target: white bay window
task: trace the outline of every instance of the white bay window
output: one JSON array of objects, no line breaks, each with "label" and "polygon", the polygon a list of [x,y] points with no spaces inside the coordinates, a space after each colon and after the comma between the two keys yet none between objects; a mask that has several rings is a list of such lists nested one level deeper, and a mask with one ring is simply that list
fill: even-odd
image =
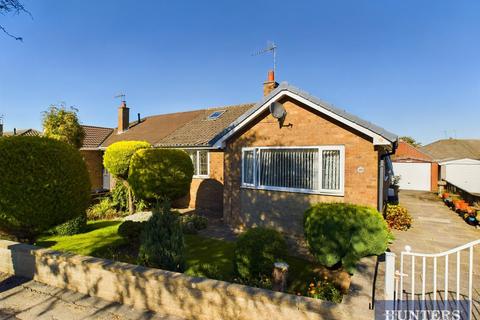
[{"label": "white bay window", "polygon": [[192,161],[194,168],[194,178],[208,178],[209,176],[209,154],[208,150],[185,150],[189,155],[192,160]]},{"label": "white bay window", "polygon": [[298,192],[341,195],[343,194],[344,179],[344,146],[316,146],[312,147],[268,147],[242,148],[242,186],[261,189]]}]

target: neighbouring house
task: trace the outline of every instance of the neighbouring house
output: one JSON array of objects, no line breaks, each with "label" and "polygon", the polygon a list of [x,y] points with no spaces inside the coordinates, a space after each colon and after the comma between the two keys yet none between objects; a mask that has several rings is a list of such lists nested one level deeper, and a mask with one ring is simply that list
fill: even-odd
[{"label": "neighbouring house", "polygon": [[196,168],[189,199],[184,200],[184,205],[217,212],[229,224],[236,227],[268,226],[290,234],[303,234],[302,220],[304,211],[311,205],[318,202],[346,202],[376,207],[381,211],[386,201],[392,170],[389,158],[396,150],[397,136],[377,126],[330,105],[286,83],[279,84],[275,82],[273,72],[269,72],[268,80],[264,84],[264,97],[259,103],[238,105],[138,118],[133,122],[129,122],[129,109],[123,101],[118,112],[118,127],[95,149],[101,154],[105,148],[117,141],[130,140],[146,140],[155,147],[181,148],[189,153]]},{"label": "neighbouring house", "polygon": [[430,155],[411,145],[404,141],[400,140],[395,155],[391,156],[394,174],[395,175],[400,177],[399,186],[400,190],[410,190],[429,191],[436,192],[438,189],[438,164]]},{"label": "neighbouring house", "polygon": [[438,172],[440,179],[445,181],[453,186],[473,195],[479,198],[480,194],[480,139],[443,139],[424,146],[421,150],[431,156],[439,164],[439,168]]},{"label": "neighbouring house", "polygon": [[15,127],[13,131],[5,131],[1,133],[0,132],[0,136],[40,136],[43,134],[39,131],[34,129],[28,128],[30,129],[17,129]]},{"label": "neighbouring house", "polygon": [[103,166],[103,155],[104,151],[100,149],[103,142],[112,134],[113,130],[112,128],[82,125],[85,135],[82,147],[80,148],[80,152],[84,158],[89,174],[92,190],[97,191],[104,189],[110,189],[110,177]]}]

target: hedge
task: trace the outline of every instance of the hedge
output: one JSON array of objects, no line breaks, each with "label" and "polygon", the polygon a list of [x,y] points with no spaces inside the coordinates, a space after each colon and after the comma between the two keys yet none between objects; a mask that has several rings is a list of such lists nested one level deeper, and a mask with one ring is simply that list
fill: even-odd
[{"label": "hedge", "polygon": [[90,201],[90,187],[89,176],[84,161],[78,150],[63,142],[43,137],[16,136],[0,138],[0,229],[15,236],[20,240],[32,241],[41,233],[53,227],[75,218],[85,213]]},{"label": "hedge", "polygon": [[274,263],[280,261],[284,261],[287,254],[287,245],[282,235],[274,230],[260,227],[250,229],[240,236],[237,240],[234,255],[234,271],[242,280],[251,281],[260,280],[266,277],[270,277],[273,271]]},{"label": "hedge", "polygon": [[131,161],[128,182],[134,192],[135,196],[150,202],[164,198],[171,200],[175,200],[187,195],[189,192],[194,170],[192,162],[188,154],[184,151],[176,149],[142,149],[135,153]]},{"label": "hedge", "polygon": [[304,226],[305,236],[311,252],[322,265],[329,267],[340,264],[351,273],[355,270],[356,264],[360,258],[371,255],[378,255],[383,253],[387,248],[388,243],[391,238],[387,225],[382,216],[376,209],[368,207],[351,204],[335,203],[320,203],[313,206],[306,211],[304,215]]},{"label": "hedge", "polygon": [[124,180],[126,180],[128,176],[129,168],[131,159],[135,152],[141,149],[149,148],[151,147],[150,143],[143,141],[121,141],[111,144],[106,150],[104,156],[103,162],[104,166],[111,174]]}]

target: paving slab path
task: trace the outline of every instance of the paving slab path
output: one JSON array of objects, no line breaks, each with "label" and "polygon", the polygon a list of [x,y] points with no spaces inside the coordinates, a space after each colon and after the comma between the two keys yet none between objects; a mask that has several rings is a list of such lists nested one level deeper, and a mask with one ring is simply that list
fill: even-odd
[{"label": "paving slab path", "polygon": [[[399,195],[401,205],[407,208],[413,218],[413,226],[407,231],[400,231],[394,230],[395,239],[389,248],[396,256],[396,270],[400,270],[400,255],[407,245],[411,247],[413,252],[424,253],[440,253],[476,240],[480,239],[480,230],[465,223],[463,219],[448,207],[433,193],[412,191],[401,191]],[[473,251],[473,319],[480,319],[480,245]],[[460,267],[460,287],[462,294],[468,294],[468,281],[469,255],[468,251],[460,255],[461,262]],[[443,293],[445,281],[445,258],[437,258],[437,299],[444,299]],[[425,286],[429,300],[433,297],[433,282],[434,267],[433,258],[426,258],[426,267]],[[456,279],[456,256],[450,256],[448,263],[449,274],[448,279],[449,290],[451,299],[457,284]],[[408,298],[411,292],[411,257],[406,257],[404,264],[404,273],[410,274],[404,281],[404,295]],[[419,293],[422,285],[422,258],[416,258],[415,267],[415,293]],[[378,297],[383,297],[384,275],[384,264],[380,264],[376,290]]]},{"label": "paving slab path", "polygon": [[51,287],[35,281],[0,273],[0,319],[6,319],[13,320],[19,319],[23,320],[46,319],[50,320],[59,319],[79,320],[83,319],[118,320],[180,320],[179,318],[168,316],[163,316],[159,314],[147,311],[137,310],[125,305],[111,302],[79,293],[63,289]]}]

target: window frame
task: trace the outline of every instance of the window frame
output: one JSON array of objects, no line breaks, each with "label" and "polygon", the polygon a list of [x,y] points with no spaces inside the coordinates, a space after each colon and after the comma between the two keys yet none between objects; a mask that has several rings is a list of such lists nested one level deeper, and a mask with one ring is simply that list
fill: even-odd
[{"label": "window frame", "polygon": [[[241,167],[242,172],[241,177],[241,187],[253,189],[289,192],[313,194],[331,195],[338,196],[344,196],[345,170],[345,145],[322,145],[320,146],[279,146],[257,147],[246,147],[242,148]],[[257,167],[259,157],[258,155],[261,150],[271,150],[273,149],[317,149],[319,154],[318,159],[318,174],[319,176],[317,189],[313,190],[311,189],[295,188],[259,185]],[[323,151],[332,151],[337,149],[340,153],[340,178],[339,189],[334,190],[330,189],[322,189],[323,173],[322,158],[323,160]],[[253,151],[253,184],[245,183],[244,157],[245,151]]]},{"label": "window frame", "polygon": [[[197,178],[202,179],[209,178],[210,176],[210,151],[207,149],[184,149],[187,153],[191,152],[195,152],[196,154],[196,161],[195,165],[192,160],[192,163],[194,166],[194,174],[192,178]],[[200,174],[196,175],[195,172],[200,172],[200,152],[206,152],[207,154],[207,173],[206,175],[202,175]]]}]

